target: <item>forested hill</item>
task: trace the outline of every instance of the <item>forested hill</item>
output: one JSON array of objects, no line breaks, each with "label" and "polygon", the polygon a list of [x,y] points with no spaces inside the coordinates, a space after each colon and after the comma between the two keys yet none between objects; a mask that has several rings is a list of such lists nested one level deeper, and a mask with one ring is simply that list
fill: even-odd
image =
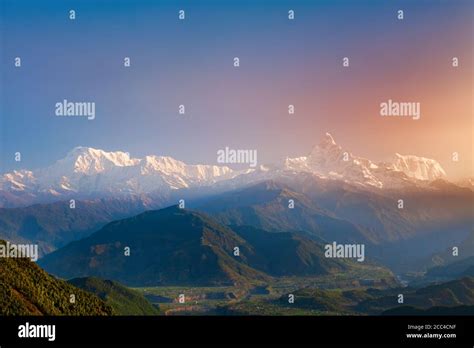
[{"label": "forested hill", "polygon": [[[102,300],[98,297],[50,275],[29,259],[25,258],[0,258],[0,315],[81,315],[85,316],[90,315],[110,315],[114,314],[114,310]],[[1,245],[6,243],[4,241],[0,241]]]}]

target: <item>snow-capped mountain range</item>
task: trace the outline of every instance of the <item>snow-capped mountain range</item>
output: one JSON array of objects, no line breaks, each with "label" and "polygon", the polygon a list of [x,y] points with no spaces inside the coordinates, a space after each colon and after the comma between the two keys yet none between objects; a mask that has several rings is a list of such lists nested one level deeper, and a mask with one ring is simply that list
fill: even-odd
[{"label": "snow-capped mountain range", "polygon": [[296,158],[287,158],[285,162],[284,167],[289,170],[302,171],[315,173],[328,178],[339,179],[348,182],[364,186],[369,186],[381,188],[402,187],[404,183],[413,183],[417,181],[433,181],[439,179],[446,179],[446,174],[443,168],[436,160],[410,155],[405,156],[397,153],[391,162],[387,163],[375,163],[368,159],[355,156],[338,145],[330,134],[326,133],[324,139],[317,145],[313,149],[308,156]]},{"label": "snow-capped mountain range", "polygon": [[226,166],[204,165],[189,165],[170,157],[160,156],[147,156],[141,159],[137,158],[131,158],[128,153],[119,151],[115,152],[107,152],[102,150],[86,147],[76,147],[67,154],[65,158],[59,160],[51,166],[34,171],[24,170],[15,171],[3,175],[0,184],[1,190],[14,191],[29,191],[48,192],[58,195],[62,192],[79,192],[83,193],[104,192],[118,192],[145,193],[157,190],[168,190],[213,184],[221,180],[229,179],[235,176],[236,172]]},{"label": "snow-capped mountain range", "polygon": [[310,173],[320,178],[331,180],[340,180],[369,189],[376,189],[400,187],[409,184],[425,184],[438,179],[446,179],[446,173],[436,160],[410,155],[406,156],[396,154],[390,163],[375,163],[367,159],[355,156],[338,145],[330,134],[326,133],[324,139],[312,149],[308,156],[295,158],[287,158],[281,165],[272,167],[261,166],[256,169],[234,170],[227,166],[207,165],[190,165],[170,157],[158,156],[147,156],[143,158],[133,158],[123,151],[109,152],[87,147],[75,147],[65,157],[48,167],[35,170],[17,170],[0,176],[0,192],[4,201],[19,195],[29,197],[26,201],[37,202],[38,195],[55,197],[59,199],[77,194],[82,196],[94,198],[113,195],[138,195],[156,192],[168,192],[179,189],[202,188],[217,184],[234,188],[246,184],[275,177],[279,175],[296,175],[301,172]]}]

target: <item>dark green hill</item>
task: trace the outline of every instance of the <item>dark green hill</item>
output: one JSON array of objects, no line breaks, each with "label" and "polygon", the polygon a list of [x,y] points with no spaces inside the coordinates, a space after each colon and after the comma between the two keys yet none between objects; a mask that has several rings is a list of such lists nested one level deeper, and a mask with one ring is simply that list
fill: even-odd
[{"label": "dark green hill", "polygon": [[[113,309],[98,297],[94,295],[75,287],[64,281],[55,278],[44,271],[33,262],[28,259],[22,258],[0,258],[0,315],[110,315],[114,314]],[[75,295],[75,304],[70,303],[71,295]]]},{"label": "dark green hill", "polygon": [[[266,275],[249,267],[232,255],[233,248],[238,246],[243,256],[254,253],[251,247],[233,231],[200,214],[180,209],[176,206],[165,209],[145,212],[134,217],[110,223],[89,237],[72,243],[40,260],[40,264],[52,273],[65,278],[92,276],[116,280],[128,285],[144,286],[163,285],[200,285],[229,284],[250,279],[264,279]],[[124,247],[130,247],[130,256],[124,256]]]},{"label": "dark green hill", "polygon": [[[468,277],[462,279],[420,288],[390,288],[378,289],[374,288],[351,290],[304,288],[290,292],[294,295],[294,303],[288,304],[288,293],[276,299],[265,302],[271,306],[276,305],[280,308],[289,309],[300,309],[309,313],[316,311],[322,314],[329,314],[384,315],[471,315],[474,307],[474,278]],[[404,304],[398,304],[398,294],[404,294]],[[262,306],[266,303],[262,302]]]},{"label": "dark green hill", "polygon": [[248,264],[257,269],[274,276],[302,276],[321,275],[328,274],[335,271],[341,271],[346,270],[350,267],[351,263],[325,257],[323,244],[315,242],[301,234],[286,232],[269,232],[249,226],[230,226],[235,232],[249,243],[253,247],[256,252],[250,255],[247,260]]},{"label": "dark green hill", "polygon": [[466,277],[461,279],[438,284],[431,285],[417,289],[402,289],[396,293],[393,293],[387,296],[382,295],[376,298],[363,301],[356,307],[358,311],[370,313],[379,313],[383,311],[397,306],[397,293],[400,293],[404,295],[404,305],[425,309],[435,306],[451,307],[465,305],[474,305],[474,278],[470,277]]},{"label": "dark green hill", "polygon": [[[128,285],[139,286],[168,285],[225,285],[263,281],[268,280],[270,276],[289,275],[318,275],[348,269],[350,262],[324,258],[322,246],[307,238],[289,233],[269,233],[258,229],[241,227],[234,230],[201,213],[180,209],[176,206],[160,210],[146,212],[137,216],[111,223],[89,237],[77,242],[72,243],[40,260],[40,264],[52,273],[64,278],[91,276],[116,280]],[[130,256],[124,256],[124,247],[130,247]],[[234,247],[239,247],[239,256],[234,255]]]},{"label": "dark green hill", "polygon": [[127,288],[115,281],[105,280],[94,277],[88,277],[86,278],[75,278],[68,281],[71,284],[86,291],[90,292],[98,296],[114,309],[116,314],[121,315],[159,315],[159,310],[152,305],[145,297],[138,292]]}]

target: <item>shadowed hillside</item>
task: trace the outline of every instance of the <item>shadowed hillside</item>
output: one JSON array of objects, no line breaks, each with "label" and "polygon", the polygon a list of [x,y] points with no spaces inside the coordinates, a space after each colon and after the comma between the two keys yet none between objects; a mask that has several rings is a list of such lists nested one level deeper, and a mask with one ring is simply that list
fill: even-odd
[{"label": "shadowed hillside", "polygon": [[[0,258],[0,315],[110,315],[114,314],[113,309],[98,297],[80,289],[62,280],[57,279],[47,273],[30,260],[23,258]],[[75,296],[75,303],[70,303],[71,294]]]}]

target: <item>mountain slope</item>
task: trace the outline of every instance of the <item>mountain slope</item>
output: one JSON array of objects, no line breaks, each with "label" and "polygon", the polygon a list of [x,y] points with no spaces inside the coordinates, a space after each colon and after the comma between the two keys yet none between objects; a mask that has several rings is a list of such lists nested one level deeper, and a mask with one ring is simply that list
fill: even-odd
[{"label": "mountain slope", "polygon": [[446,178],[446,173],[439,163],[432,159],[410,155],[401,155],[396,153],[393,161],[390,167],[396,171],[402,172],[408,176],[415,179],[420,180],[425,180],[432,181],[437,180],[442,178]]},{"label": "mountain slope", "polygon": [[[473,192],[450,184],[440,186],[434,181],[435,188],[430,189],[390,190],[376,190],[368,191],[356,186],[336,180],[326,180],[309,173],[301,173],[297,175],[283,175],[238,189],[196,201],[192,206],[208,213],[225,224],[248,225],[270,231],[293,231],[322,239],[329,242],[336,241],[342,243],[366,243],[366,253],[373,259],[377,259],[399,270],[415,269],[414,265],[421,263],[433,254],[449,246],[458,245],[464,256],[466,243],[462,243],[472,232],[474,217],[472,212]],[[405,207],[399,210],[398,201],[402,197]],[[289,200],[294,200],[294,209],[289,208]],[[404,258],[400,259],[399,254],[403,252]]]},{"label": "mountain slope", "polygon": [[[471,314],[474,307],[474,278],[468,277],[444,283],[417,288],[388,288],[384,289],[368,288],[362,288],[354,290],[322,289],[308,287],[293,291],[294,303],[288,304],[288,293],[278,298],[268,300],[268,304],[293,310],[297,308],[305,310],[307,314],[343,315],[378,315],[382,314],[387,315],[422,315],[430,313],[438,314],[449,313],[463,315]],[[398,304],[398,294],[404,294],[404,304]],[[260,302],[258,306],[265,308],[264,302]],[[233,304],[228,306],[232,308]]]},{"label": "mountain slope", "polygon": [[71,209],[67,201],[45,204],[41,204],[19,208],[0,208],[0,238],[19,243],[38,243],[41,254],[50,252],[70,242],[87,236],[111,221],[137,214],[145,210],[142,200],[111,200],[103,199],[94,201],[77,201],[75,209]]},{"label": "mountain slope", "polygon": [[[303,194],[291,190],[285,184],[270,180],[209,198],[198,203],[197,208],[210,214],[224,224],[241,225],[249,225],[269,231],[302,231],[326,241],[352,242],[354,241],[367,242],[368,238],[360,228],[344,220],[339,219],[329,212],[321,208]],[[294,203],[294,208],[290,209],[288,206],[291,199]]]},{"label": "mountain slope", "polygon": [[[234,246],[241,246],[244,251],[250,252],[249,247],[232,231],[200,216],[174,207],[146,212],[131,218],[112,222],[86,239],[74,242],[42,259],[40,263],[51,272],[65,278],[91,276],[116,280],[128,285],[189,284],[211,284],[232,283],[232,278],[251,277],[258,277],[257,273],[234,260],[231,254]],[[130,247],[130,256],[125,256],[124,247]]]},{"label": "mountain slope", "polygon": [[346,271],[351,268],[351,263],[332,259],[325,258],[323,245],[301,235],[296,233],[282,232],[269,232],[249,226],[230,226],[234,231],[251,245],[256,252],[248,256],[247,263],[257,269],[273,276],[300,276],[323,275],[335,272]]},{"label": "mountain slope", "polygon": [[127,288],[117,282],[93,277],[89,277],[87,278],[76,278],[68,280],[69,283],[88,292],[95,294],[113,308],[116,314],[121,315],[159,315],[159,310],[152,305],[141,293]]},{"label": "mountain slope", "polygon": [[425,276],[431,278],[451,279],[466,276],[474,277],[474,256],[472,256],[461,260],[450,263],[446,265],[433,267],[428,270]]},{"label": "mountain slope", "polygon": [[404,289],[387,296],[381,296],[376,298],[363,301],[357,306],[358,310],[370,313],[379,313],[384,310],[391,308],[397,307],[397,294],[401,292],[404,296],[404,305],[422,309],[426,309],[435,306],[451,307],[465,305],[474,305],[474,278],[470,277],[466,277],[461,279],[451,281],[439,284],[431,285],[417,289]]},{"label": "mountain slope", "polygon": [[467,239],[466,237],[462,242],[458,243],[458,255],[456,256],[453,255],[453,250],[452,246],[446,248],[441,252],[436,253],[432,255],[427,259],[420,263],[423,269],[428,269],[439,266],[446,266],[452,263],[459,262],[466,258],[474,258],[474,229],[468,233]]},{"label": "mountain slope", "polygon": [[[34,263],[28,259],[0,258],[0,315],[110,315],[114,314],[113,309],[96,296],[73,286],[48,274]],[[70,295],[75,294],[75,304],[70,303]]]},{"label": "mountain slope", "polygon": [[[185,210],[174,206],[162,210],[146,212],[134,217],[110,223],[89,237],[73,243],[46,256],[39,262],[49,271],[64,278],[91,276],[117,280],[127,285],[198,285],[247,284],[267,280],[269,275],[317,275],[350,268],[350,263],[327,259],[322,259],[322,246],[306,238],[288,234],[269,233],[251,228],[234,230],[201,213]],[[284,266],[281,255],[289,255],[296,258]],[[124,247],[130,247],[130,256],[124,256]],[[239,248],[239,256],[234,254],[236,246]],[[269,248],[270,244],[277,248]]]}]

